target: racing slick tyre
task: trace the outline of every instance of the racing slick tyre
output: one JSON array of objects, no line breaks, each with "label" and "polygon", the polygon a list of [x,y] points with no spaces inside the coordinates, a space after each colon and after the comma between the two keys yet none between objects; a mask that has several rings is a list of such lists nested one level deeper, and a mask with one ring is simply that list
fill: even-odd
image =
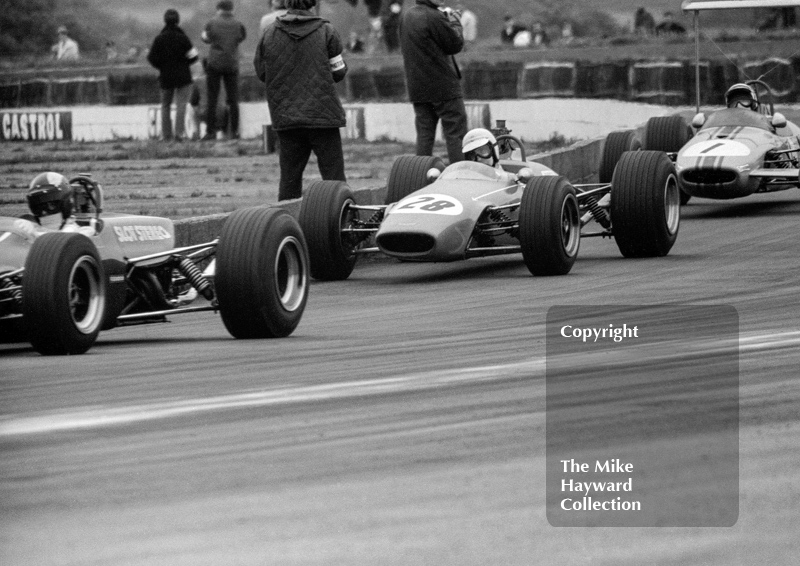
[{"label": "racing slick tyre", "polygon": [[44,234],[35,240],[26,259],[22,288],[22,313],[27,336],[35,350],[44,355],[64,355],[85,353],[94,343],[103,324],[106,305],[106,276],[96,248],[92,241],[84,235],[76,233],[55,232]]},{"label": "racing slick tyre", "polygon": [[615,170],[612,182],[610,208],[613,236],[622,255],[626,257],[655,257],[667,255],[677,238],[680,220],[680,192],[673,163],[665,153],[660,151],[640,151],[623,153]]},{"label": "racing slick tyre", "polygon": [[689,140],[692,136],[691,126],[688,125],[681,116],[677,115],[670,116],[654,117],[649,119],[646,124],[645,131],[644,140],[642,144],[642,149],[646,150],[661,151],[669,153],[677,153]]},{"label": "racing slick tyre", "polygon": [[313,279],[330,281],[347,279],[354,268],[357,258],[355,250],[360,241],[358,237],[351,234],[343,233],[343,229],[352,225],[358,216],[358,212],[349,208],[355,203],[352,191],[345,182],[324,180],[311,183],[303,196],[299,220],[307,241],[310,260],[310,272]]},{"label": "racing slick tyre", "polygon": [[216,251],[215,286],[221,317],[226,328],[233,337],[242,339],[285,337],[292,333],[300,321],[307,301],[309,285],[308,276],[309,261],[304,236],[297,221],[285,209],[254,207],[234,211],[223,225]]},{"label": "racing slick tyre", "polygon": [[426,186],[430,183],[427,174],[430,169],[435,168],[441,171],[445,168],[442,158],[429,156],[403,155],[397,158],[394,162],[390,171],[387,183],[387,193],[386,204],[391,204],[399,201],[413,192]]},{"label": "racing slick tyre", "polygon": [[521,199],[519,211],[519,239],[525,264],[533,275],[564,275],[570,271],[577,257],[580,243],[580,222],[579,207],[574,187],[563,177],[558,176],[533,177],[527,184]]},{"label": "racing slick tyre", "polygon": [[610,133],[606,138],[601,159],[597,182],[605,184],[610,183],[612,179],[614,169],[623,152],[628,151],[637,151],[642,149],[642,145],[634,130],[629,130],[625,131],[619,131]]}]

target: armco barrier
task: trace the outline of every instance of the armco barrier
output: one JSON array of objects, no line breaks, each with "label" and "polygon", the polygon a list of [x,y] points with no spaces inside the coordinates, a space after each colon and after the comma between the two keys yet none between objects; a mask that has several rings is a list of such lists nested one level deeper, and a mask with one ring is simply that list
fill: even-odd
[{"label": "armco barrier", "polygon": [[[577,143],[571,147],[533,156],[528,158],[546,165],[575,183],[592,181],[596,176],[604,139],[597,139]],[[216,214],[210,216],[175,220],[175,236],[176,246],[187,246],[214,240],[219,234],[228,214]],[[354,191],[355,202],[364,205],[379,205],[385,203],[387,192],[386,186],[372,188],[358,189]],[[294,217],[298,219],[302,198],[265,206],[270,207],[277,206],[290,212]]]}]

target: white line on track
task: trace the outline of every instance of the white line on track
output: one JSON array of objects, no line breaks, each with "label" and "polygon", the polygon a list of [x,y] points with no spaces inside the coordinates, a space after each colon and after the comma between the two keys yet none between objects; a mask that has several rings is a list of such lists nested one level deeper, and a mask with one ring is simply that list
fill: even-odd
[{"label": "white line on track", "polygon": [[[515,363],[415,373],[402,376],[328,384],[310,385],[239,393],[203,398],[159,402],[125,407],[89,407],[77,410],[54,412],[33,416],[0,416],[0,437],[96,428],[137,423],[219,410],[282,405],[425,390],[506,379],[520,379],[544,376],[545,358],[539,357]],[[800,345],[800,331],[742,336],[739,341],[739,353],[769,349],[792,347]],[[705,346],[710,350],[718,349],[722,343],[709,343]],[[683,354],[672,351],[669,357],[677,357]]]}]

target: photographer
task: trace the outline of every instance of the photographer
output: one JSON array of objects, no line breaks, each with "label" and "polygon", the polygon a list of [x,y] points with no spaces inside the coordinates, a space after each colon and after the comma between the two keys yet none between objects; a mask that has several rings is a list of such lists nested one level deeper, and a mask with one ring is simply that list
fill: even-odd
[{"label": "photographer", "polygon": [[450,163],[463,160],[461,141],[467,130],[467,119],[460,80],[461,74],[454,56],[462,50],[464,44],[462,26],[459,13],[443,5],[445,0],[416,0],[415,5],[404,12],[401,23],[400,40],[409,97],[414,106],[417,141],[416,154],[422,156],[432,156],[437,124],[441,120]]}]

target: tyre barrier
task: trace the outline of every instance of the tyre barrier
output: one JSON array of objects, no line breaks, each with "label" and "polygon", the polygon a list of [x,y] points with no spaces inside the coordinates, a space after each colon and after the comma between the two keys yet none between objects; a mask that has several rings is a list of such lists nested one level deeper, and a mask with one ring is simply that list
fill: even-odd
[{"label": "tyre barrier", "polygon": [[576,89],[577,75],[577,64],[570,62],[531,62],[523,66],[519,83],[520,87],[518,98],[553,97],[573,97]]},{"label": "tyre barrier", "polygon": [[[499,61],[470,61],[461,66],[465,99],[496,100],[551,97],[608,98],[672,105],[683,105],[695,101],[694,61],[637,61],[623,60],[598,63],[585,61],[543,62]],[[151,69],[134,68],[110,72],[104,76],[65,76],[63,70],[58,78],[27,77],[21,74],[16,79],[9,72],[0,82],[0,108],[19,108],[97,104],[120,105],[158,104],[160,91],[157,77]],[[728,87],[735,82],[766,75],[765,79],[774,89],[777,102],[800,102],[800,83],[797,78],[800,67],[800,54],[787,59],[773,58],[756,61],[705,60],[701,64],[701,103],[719,103]],[[395,59],[378,67],[354,67],[336,87],[343,101],[366,101],[401,102],[407,100],[404,71]],[[240,75],[240,102],[258,102],[266,99],[263,84],[250,72]]]}]

